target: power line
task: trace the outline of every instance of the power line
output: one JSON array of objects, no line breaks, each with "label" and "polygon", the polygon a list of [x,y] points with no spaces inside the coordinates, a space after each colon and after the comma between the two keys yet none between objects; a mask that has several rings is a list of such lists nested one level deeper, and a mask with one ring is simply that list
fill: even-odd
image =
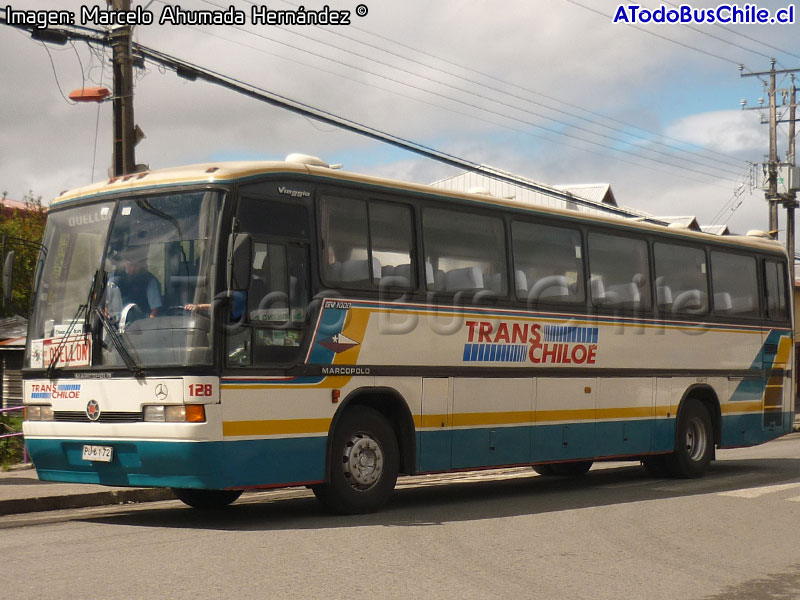
[{"label": "power line", "polygon": [[[394,90],[390,90],[376,84],[368,84],[363,81],[324,69],[318,66],[272,52],[263,48],[249,44],[240,40],[232,40],[213,33],[190,26],[188,27],[200,33],[212,37],[290,62],[353,82],[380,90],[445,111],[450,114],[456,114],[530,137],[543,140],[583,152],[607,158],[609,152],[616,152],[614,148],[602,147],[606,150],[602,152],[573,144],[561,139],[555,139],[551,136],[540,134],[464,112]],[[613,160],[617,162],[632,165],[638,168],[675,176],[674,172],[615,156]],[[668,163],[661,163],[668,167],[681,170],[677,177],[693,182],[708,184],[708,180],[692,177],[682,171],[682,167],[672,165]],[[648,161],[647,157],[632,155],[636,158]],[[718,187],[724,187],[716,184],[709,184]],[[582,141],[579,137],[574,139]],[[501,114],[501,118],[507,118]]]},{"label": "power line", "polygon": [[[363,68],[354,67],[320,54],[277,41],[263,34],[257,33],[238,26],[232,26],[233,28],[253,36],[290,47],[299,52],[305,53],[336,64],[341,65],[420,91],[478,110],[504,118],[557,135],[569,137],[593,145],[685,171],[693,172],[704,176],[734,183],[739,181],[706,172],[691,167],[713,168],[738,177],[740,172],[709,165],[699,165],[687,159],[648,148],[642,148],[642,152],[650,152],[666,156],[668,158],[689,163],[692,167],[674,164],[638,153],[623,149],[611,147],[605,144],[574,135],[497,111],[490,109],[428,89],[424,89],[404,81]],[[510,108],[538,116],[565,126],[581,130],[593,135],[617,142],[623,141],[600,133],[595,132],[516,107],[461,88],[438,82],[424,76],[400,69],[415,76],[435,82],[465,93],[473,95]],[[208,0],[200,0],[213,6],[218,6]],[[360,55],[348,50],[342,50],[351,54]]]},{"label": "power line", "polygon": [[[602,205],[515,177],[490,166],[482,165],[355,121],[292,99],[259,87],[166,54],[140,44],[135,44],[136,54],[161,66],[174,71],[180,76],[190,80],[200,79],[232,90],[247,96],[284,109],[340,128],[429,158],[450,166],[480,173],[492,179],[508,183],[555,198],[600,210],[623,217],[641,218],[641,215],[619,208]],[[109,45],[108,37],[102,31],[84,32],[73,31],[65,27],[52,30],[62,32],[70,38],[103,45]],[[667,223],[647,216],[646,221],[662,225]],[[0,24],[9,24],[3,18]]]},{"label": "power line", "polygon": [[[330,33],[405,60],[479,86],[500,94],[596,125],[605,129],[619,132],[625,136],[636,138],[683,153],[690,154],[701,159],[731,166],[740,167],[742,161],[727,159],[722,161],[654,140],[641,135],[621,130],[561,109],[546,105],[529,98],[507,92],[438,68],[371,44],[350,38],[338,32],[325,30]],[[419,73],[366,56],[349,49],[322,41],[311,36],[282,27],[277,27],[294,35],[335,49],[426,81],[453,89],[458,92],[467,94],[519,111],[595,136],[617,143],[632,144],[631,141],[595,131],[533,111],[498,100],[494,98],[423,75]],[[646,147],[639,147],[640,152],[648,152],[702,167],[719,169],[733,175],[738,175],[740,171],[732,171],[716,165],[697,164],[696,160],[687,159],[668,152]],[[236,26],[235,28],[254,36],[285,45],[299,51],[327,60],[331,59],[305,49],[298,48],[262,34]],[[386,78],[402,85],[411,85],[371,71],[365,71],[371,75]],[[224,6],[210,0],[199,0],[204,3],[219,8]],[[250,4],[255,4],[249,0],[244,0]],[[528,125],[537,126],[528,121]],[[416,89],[421,89],[416,86],[410,86]],[[434,93],[427,89],[427,93]]]},{"label": "power line", "polygon": [[[718,36],[686,23],[679,23],[691,31],[692,31],[711,38],[744,51],[752,53],[768,59],[772,57],[771,56],[762,52],[741,46],[741,45]],[[676,5],[666,1],[664,3],[674,7],[676,7]]]},{"label": "power line", "polygon": [[[742,161],[736,159],[731,159],[724,155],[725,160],[712,159],[702,154],[661,142],[650,137],[624,130],[618,127],[613,127],[563,109],[551,106],[538,101],[490,86],[477,81],[420,61],[413,58],[373,44],[347,36],[340,32],[329,28],[325,29],[317,25],[316,27],[328,33],[382,52],[401,59],[464,81],[468,83],[477,85],[497,93],[509,96],[527,103],[539,106],[551,111],[578,119],[621,134],[630,137],[642,140],[680,152],[693,155],[704,160],[711,160],[739,167]],[[453,63],[451,64],[499,82],[536,95],[552,99],[537,92],[508,83],[481,72]],[[584,112],[608,119],[607,117],[594,113],[559,100],[551,99]],[[355,28],[359,30],[407,48],[412,48],[357,27]],[[450,63],[444,59],[430,55],[417,49],[411,49],[417,52],[443,62]],[[630,141],[617,138],[608,138],[625,143],[630,143]],[[279,28],[296,35],[302,35],[283,27]],[[247,4],[256,5],[252,0],[244,0]],[[302,36],[321,43],[326,43],[307,36]],[[292,6],[297,6],[286,0],[281,1]],[[627,127],[640,128],[626,123]],[[553,120],[552,118],[541,115],[536,115]],[[332,45],[330,46],[345,51],[348,51]],[[200,0],[207,3],[214,4],[206,0]],[[660,134],[654,134],[661,138]]]},{"label": "power line", "polygon": [[[398,41],[352,24],[347,30],[357,30],[370,36],[398,46],[418,54],[480,76],[499,83],[545,99],[616,124],[642,132],[660,139],[683,145],[693,146],[700,149],[703,153],[720,157],[719,162],[726,162],[732,166],[741,166],[741,160],[725,154],[658,133],[622,120],[599,113],[571,103],[563,99],[554,97],[508,81],[503,80],[492,75],[475,69],[469,66],[434,55]],[[322,28],[325,32],[416,63],[456,77],[460,76],[449,71],[444,71],[432,65],[414,60],[376,45],[349,37],[337,30],[317,26],[318,30]],[[617,127],[610,127],[597,121],[585,118],[570,112],[564,111],[568,115],[620,132],[626,135],[670,147],[675,148],[668,144],[663,144],[649,137],[638,135]],[[705,158],[701,153],[680,148],[677,150]],[[559,110],[545,104],[526,99],[530,103],[537,104],[554,111]],[[285,4],[295,7],[300,6],[287,0],[279,0]],[[243,0],[249,4],[256,5],[252,0]]]},{"label": "power line", "polygon": [[[729,33],[743,38],[784,54],[800,59],[800,55],[791,52],[778,47],[735,30],[724,26],[720,23],[714,22],[712,25]],[[664,3],[677,8],[677,5],[667,0],[662,0]]]},{"label": "power line", "polygon": [[[741,64],[731,59],[693,46],[654,32],[634,24],[627,24],[627,26],[638,30],[658,38],[683,47],[703,54],[738,66]],[[564,0],[584,9],[602,16],[613,21],[613,16],[593,8],[580,3],[575,0]]]}]

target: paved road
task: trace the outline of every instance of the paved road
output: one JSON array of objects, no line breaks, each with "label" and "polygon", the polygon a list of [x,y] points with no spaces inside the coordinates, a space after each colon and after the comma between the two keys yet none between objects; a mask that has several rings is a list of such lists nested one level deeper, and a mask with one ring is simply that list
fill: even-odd
[{"label": "paved road", "polygon": [[188,509],[173,501],[126,507],[75,510],[0,518],[0,557],[3,573],[0,596],[7,598],[408,598],[677,599],[740,600],[800,598],[800,433],[760,447],[721,452],[706,478],[698,480],[649,480],[641,469],[621,462],[598,465],[580,481],[535,476],[528,468],[406,480],[387,507],[377,515],[338,517],[324,515],[306,491],[287,490],[246,495],[226,512],[209,514]]}]

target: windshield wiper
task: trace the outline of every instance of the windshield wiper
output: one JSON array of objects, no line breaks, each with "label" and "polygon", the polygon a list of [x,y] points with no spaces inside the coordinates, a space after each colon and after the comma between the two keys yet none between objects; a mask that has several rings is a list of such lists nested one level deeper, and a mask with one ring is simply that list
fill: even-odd
[{"label": "windshield wiper", "polygon": [[114,328],[108,317],[99,307],[95,307],[94,311],[107,333],[113,345],[123,360],[127,368],[132,372],[135,377],[140,377],[143,373],[142,369],[137,364],[134,358],[128,351],[116,330]]},{"label": "windshield wiper", "polygon": [[[71,320],[66,331],[59,341],[47,370],[47,375],[49,379],[53,378],[59,358],[63,349],[71,335],[82,314],[86,313],[88,319],[88,308],[91,302],[99,269],[93,276],[86,302],[86,303],[79,305],[77,310],[74,316]],[[87,319],[84,319],[83,335],[85,340],[88,334],[86,325]]]}]

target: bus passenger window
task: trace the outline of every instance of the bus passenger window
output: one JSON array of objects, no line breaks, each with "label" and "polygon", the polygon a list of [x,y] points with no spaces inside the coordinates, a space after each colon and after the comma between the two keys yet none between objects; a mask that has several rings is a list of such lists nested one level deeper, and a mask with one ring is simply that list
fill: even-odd
[{"label": "bus passenger window", "polygon": [[703,249],[680,245],[656,242],[654,248],[656,286],[658,291],[659,309],[662,313],[685,314],[706,314],[709,309],[706,255]]},{"label": "bus passenger window", "polygon": [[548,302],[584,302],[585,298],[581,235],[578,231],[561,227],[514,221],[512,227],[514,275],[517,298],[529,303]]},{"label": "bus passenger window", "polygon": [[369,218],[370,236],[373,264],[381,264],[380,279],[380,286],[385,287],[411,288],[416,286],[415,276],[412,262],[413,230],[411,211],[407,205],[378,202],[369,202]]},{"label": "bus passenger window", "polygon": [[637,310],[651,308],[651,301],[648,251],[646,241],[642,240],[614,235],[589,233],[589,254],[590,280],[592,303],[596,306]]},{"label": "bus passenger window", "polygon": [[324,281],[333,284],[346,284],[346,287],[371,287],[373,274],[379,279],[381,274],[379,263],[369,263],[367,206],[364,201],[338,197],[334,198],[328,197],[321,200],[322,234],[325,245],[322,266]]},{"label": "bus passenger window", "polygon": [[415,286],[416,280],[412,262],[413,230],[411,211],[407,205],[373,201],[368,202],[343,198],[324,198],[321,203],[322,225],[322,234],[325,241],[325,253],[323,259],[323,281],[332,284],[340,284],[344,287],[369,288],[383,286],[410,288]]},{"label": "bus passenger window", "polygon": [[755,257],[725,252],[711,251],[713,301],[715,314],[719,315],[743,317],[759,317],[758,284],[756,261]]},{"label": "bus passenger window", "polygon": [[427,290],[447,293],[474,292],[489,292],[494,295],[505,295],[507,291],[504,228],[502,219],[451,210],[427,209],[423,211],[423,228]]},{"label": "bus passenger window", "polygon": [[767,300],[766,304],[767,312],[767,316],[770,320],[785,321],[789,321],[786,299],[786,289],[785,264],[774,261],[768,260],[764,262],[766,285],[766,294]]}]

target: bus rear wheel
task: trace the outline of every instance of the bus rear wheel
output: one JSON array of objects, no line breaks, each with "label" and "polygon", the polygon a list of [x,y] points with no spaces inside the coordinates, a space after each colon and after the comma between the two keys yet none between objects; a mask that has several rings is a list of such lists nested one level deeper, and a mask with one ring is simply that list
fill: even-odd
[{"label": "bus rear wheel", "polygon": [[172,488],[173,492],[178,499],[189,506],[200,509],[218,509],[226,507],[237,499],[242,494],[242,490],[212,490],[200,489],[178,488]]},{"label": "bus rear wheel", "polygon": [[323,506],[334,512],[342,514],[359,514],[375,511],[386,502],[394,489],[399,469],[399,452],[397,438],[390,424],[380,412],[368,407],[359,406],[345,411],[334,430],[331,441],[327,482],[312,486],[313,492]]},{"label": "bus rear wheel", "polygon": [[711,417],[703,404],[692,398],[686,400],[678,416],[675,446],[675,451],[665,457],[666,466],[673,476],[683,478],[702,477],[712,457],[714,448],[714,438]]}]

